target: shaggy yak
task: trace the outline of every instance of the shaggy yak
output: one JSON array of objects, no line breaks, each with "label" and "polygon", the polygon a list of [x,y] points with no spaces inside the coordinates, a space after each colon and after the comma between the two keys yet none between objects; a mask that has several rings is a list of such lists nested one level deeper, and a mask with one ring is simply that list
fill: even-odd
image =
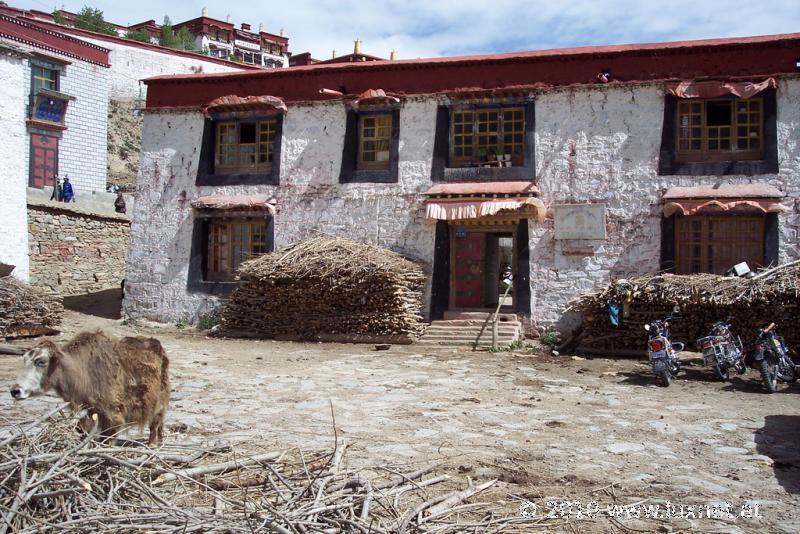
[{"label": "shaggy yak", "polygon": [[11,390],[12,397],[19,400],[53,390],[76,410],[86,408],[90,415],[97,414],[103,435],[108,438],[128,424],[138,423],[141,428],[149,424],[149,446],[159,446],[163,439],[163,424],[170,394],[168,371],[169,361],[160,342],[154,338],[128,337],[118,339],[101,332],[82,332],[60,348],[52,341],[43,341],[23,355],[23,367],[16,383]]}]

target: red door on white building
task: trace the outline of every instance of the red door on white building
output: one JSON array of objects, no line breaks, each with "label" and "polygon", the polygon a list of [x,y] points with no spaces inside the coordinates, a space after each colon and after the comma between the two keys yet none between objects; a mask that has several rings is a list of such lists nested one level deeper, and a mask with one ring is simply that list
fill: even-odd
[{"label": "red door on white building", "polygon": [[29,186],[37,188],[41,188],[54,185],[54,178],[58,171],[58,137],[49,135],[35,133],[31,135],[31,149]]}]

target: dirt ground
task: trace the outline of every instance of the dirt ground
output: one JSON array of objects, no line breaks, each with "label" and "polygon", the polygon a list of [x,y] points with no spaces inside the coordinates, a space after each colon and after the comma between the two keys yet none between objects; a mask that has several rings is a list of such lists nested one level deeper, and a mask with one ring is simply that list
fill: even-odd
[{"label": "dirt ground", "polygon": [[[628,359],[584,359],[506,352],[495,353],[398,345],[378,353],[368,345],[318,344],[213,339],[193,329],[129,327],[117,320],[68,312],[64,338],[80,329],[101,327],[118,334],[154,334],[164,345],[171,359],[172,400],[166,439],[187,442],[226,439],[236,443],[312,449],[333,447],[331,403],[339,435],[352,443],[347,462],[425,464],[438,459],[477,482],[499,477],[500,483],[480,499],[505,503],[512,514],[521,507],[527,514],[566,516],[552,531],[581,532],[670,531],[735,532],[800,532],[800,384],[785,386],[773,396],[763,393],[755,371],[722,384],[706,368],[691,366],[668,388],[656,387],[645,362]],[[34,419],[59,400],[49,396],[15,403],[7,393],[0,397],[5,423]],[[0,386],[7,391],[12,382],[19,357],[0,356]],[[722,512],[726,502],[732,515]]]}]

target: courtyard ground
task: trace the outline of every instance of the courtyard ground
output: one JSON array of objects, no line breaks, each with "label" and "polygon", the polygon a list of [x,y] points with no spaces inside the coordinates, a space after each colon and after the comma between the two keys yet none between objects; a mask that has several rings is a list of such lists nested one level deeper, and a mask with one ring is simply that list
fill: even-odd
[{"label": "courtyard ground", "polygon": [[[247,448],[248,442],[274,448],[330,449],[333,445],[332,405],[339,437],[349,440],[348,462],[368,464],[396,463],[419,466],[437,460],[477,482],[499,477],[500,482],[480,499],[502,502],[511,514],[521,509],[538,516],[567,515],[564,521],[550,525],[551,530],[572,532],[607,531],[799,532],[800,524],[800,384],[785,386],[773,396],[763,393],[755,370],[726,384],[715,379],[709,370],[691,365],[669,388],[655,387],[647,362],[625,359],[554,357],[522,352],[480,352],[399,345],[378,353],[368,345],[324,344],[215,339],[193,329],[130,327],[117,320],[69,311],[61,340],[84,328],[102,328],[119,335],[142,334],[156,336],[169,352],[173,392],[165,440],[184,443],[225,439]],[[4,425],[37,418],[59,400],[48,396],[15,403],[7,393],[0,396]],[[14,379],[19,357],[0,356],[0,386],[7,392]],[[644,518],[647,507],[660,506],[658,519]],[[719,518],[725,502],[733,515]],[[613,506],[636,504],[626,511]],[[588,510],[595,518],[577,517]]]}]

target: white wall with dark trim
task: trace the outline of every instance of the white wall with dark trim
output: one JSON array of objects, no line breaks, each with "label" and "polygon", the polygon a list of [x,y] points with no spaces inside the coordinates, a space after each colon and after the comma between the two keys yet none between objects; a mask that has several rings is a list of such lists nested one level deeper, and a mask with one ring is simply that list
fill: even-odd
[{"label": "white wall with dark trim", "polygon": [[599,284],[607,283],[610,277],[622,277],[659,271],[660,267],[661,235],[661,195],[665,189],[675,186],[693,186],[720,183],[768,183],[787,193],[785,204],[793,210],[779,216],[780,232],[779,258],[783,262],[800,258],[798,231],[800,224],[800,130],[800,79],[793,78],[780,81],[777,93],[778,174],[707,176],[658,175],[658,163],[664,113],[664,90],[660,84],[625,87],[598,87],[590,89],[566,89],[538,95],[536,103],[536,143],[537,183],[547,206],[563,203],[605,203],[607,207],[607,237],[605,241],[575,243],[582,248],[592,247],[594,254],[584,256],[564,255],[561,248],[570,245],[554,240],[551,217],[542,226],[530,223],[532,309],[534,320],[543,324],[560,323],[566,330],[575,324],[571,317],[563,318],[563,312],[571,298]]},{"label": "white wall with dark trim", "polygon": [[[435,225],[424,220],[424,192],[429,188],[434,129],[427,119],[436,115],[436,101],[407,101],[401,112],[400,174],[398,184],[339,184],[346,110],[342,103],[324,103],[290,107],[283,124],[279,186],[195,186],[205,117],[199,113],[147,113],[144,122],[142,154],[131,233],[124,312],[129,317],[164,321],[193,320],[219,305],[219,297],[187,290],[193,221],[189,200],[211,194],[248,194],[265,193],[276,196],[278,211],[275,217],[275,243],[278,248],[321,231],[383,246],[423,262],[429,271],[432,267]],[[430,283],[424,301],[429,302]]]},{"label": "white wall with dark trim", "polygon": [[[399,183],[393,184],[338,184],[344,138],[346,110],[341,102],[290,106],[283,125],[280,186],[195,187],[204,118],[198,113],[154,113],[146,115],[136,207],[134,212],[124,308],[127,316],[169,321],[194,318],[220,303],[217,297],[186,291],[187,273],[191,241],[192,213],[187,201],[200,195],[269,193],[276,195],[275,241],[278,248],[319,231],[346,236],[387,247],[429,264],[433,261],[435,225],[424,219],[424,192],[432,185],[430,176],[436,123],[437,98],[421,97],[405,100],[400,113]],[[604,203],[607,207],[607,240],[577,243],[584,249],[592,248],[592,255],[564,255],[565,244],[554,239],[552,217],[542,224],[529,221],[531,301],[533,323],[571,325],[562,315],[571,298],[613,277],[654,272],[660,268],[661,228],[661,194],[667,187],[727,183],[769,183],[788,193],[789,212],[780,216],[780,261],[800,259],[800,108],[800,78],[780,80],[777,96],[777,127],[780,173],[749,176],[658,176],[658,163],[664,113],[664,90],[661,84],[557,90],[536,94],[536,180],[547,207],[562,203]]]},{"label": "white wall with dark trim", "polygon": [[0,178],[0,233],[2,244],[0,248],[0,263],[15,265],[14,276],[23,281],[29,281],[28,239],[28,228],[26,198],[27,176],[27,163],[19,156],[24,153],[28,138],[25,125],[25,108],[27,101],[27,96],[23,89],[27,58],[14,54],[8,54],[0,50],[0,115],[3,119],[3,126],[0,130],[0,159],[3,163]]}]

